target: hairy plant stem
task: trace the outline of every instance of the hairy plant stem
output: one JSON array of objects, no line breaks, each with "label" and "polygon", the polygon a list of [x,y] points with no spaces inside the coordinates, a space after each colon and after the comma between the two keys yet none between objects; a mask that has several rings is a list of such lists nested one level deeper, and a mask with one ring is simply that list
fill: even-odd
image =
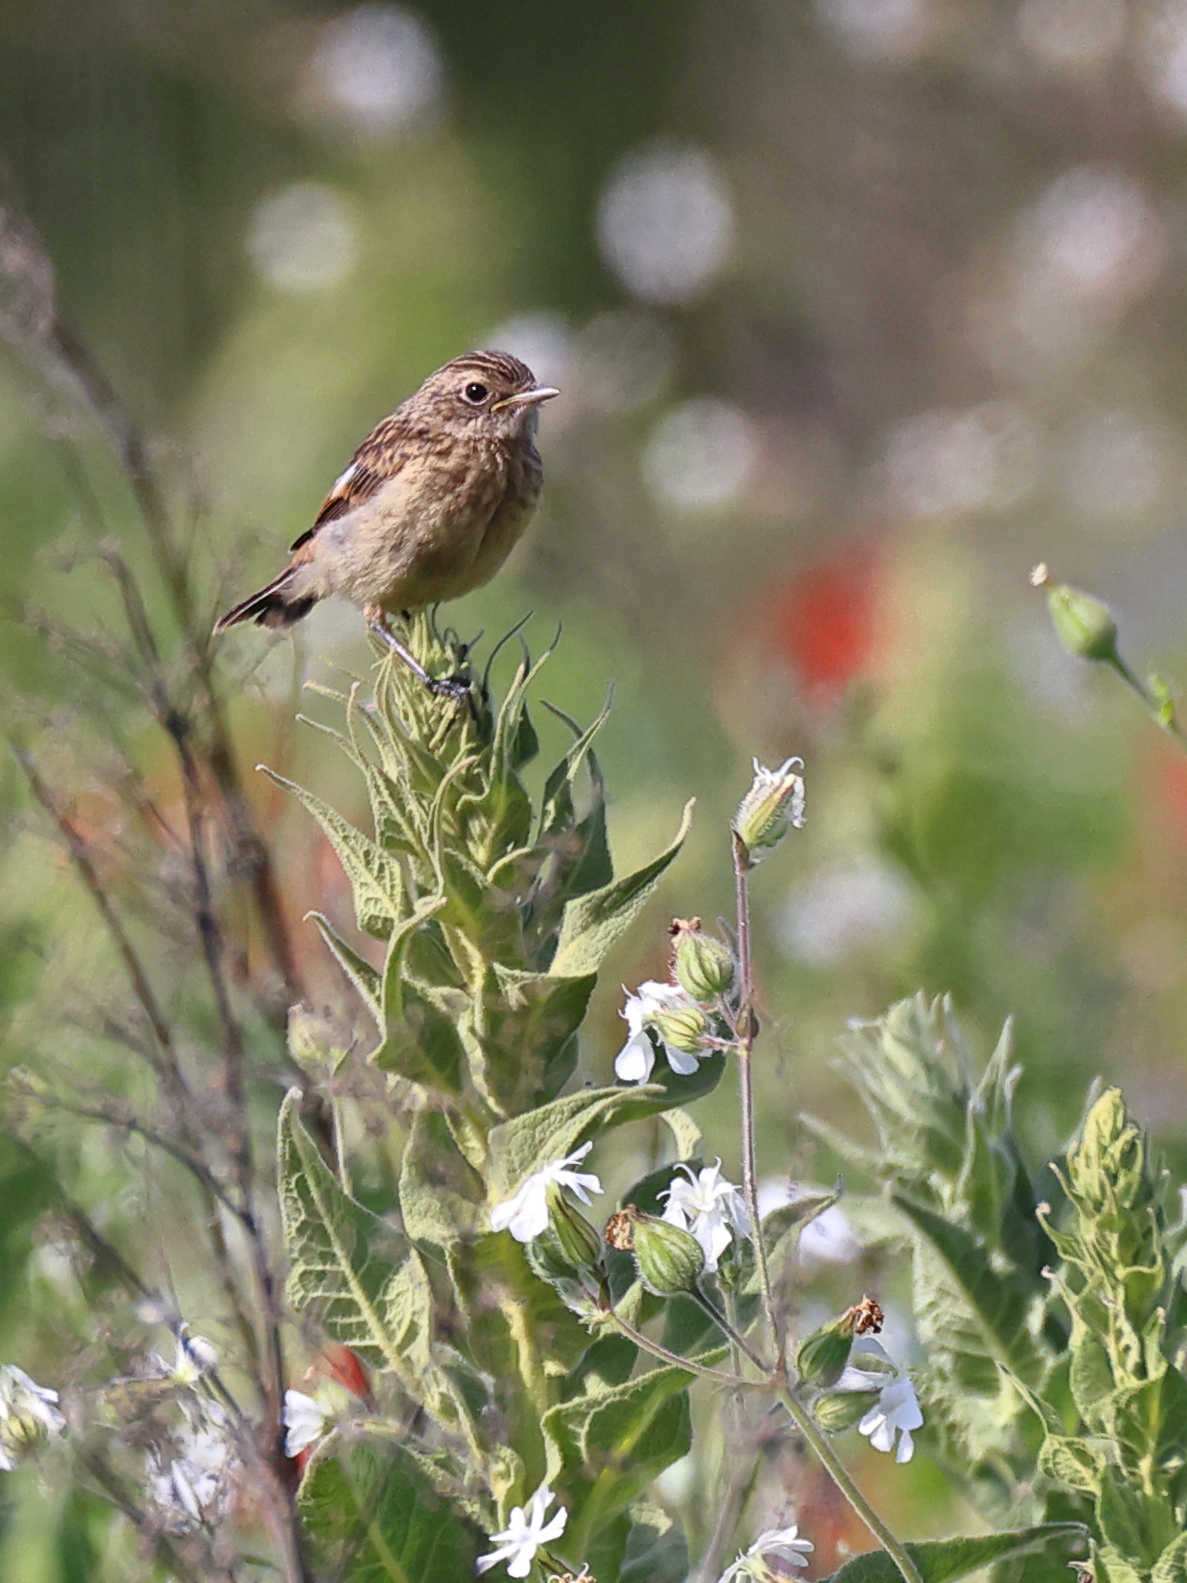
[{"label": "hairy plant stem", "polygon": [[653,1341],[621,1317],[611,1305],[599,1306],[602,1313],[611,1321],[621,1334],[632,1341],[642,1350],[664,1362],[681,1368],[716,1383],[738,1389],[765,1387],[769,1383],[765,1380],[750,1380],[721,1372],[681,1356]]},{"label": "hairy plant stem", "polygon": [[828,1439],[796,1396],[794,1389],[785,1379],[776,1383],[776,1393],[799,1430],[854,1511],[895,1564],[906,1583],[922,1583],[921,1574],[905,1548],[873,1509],[834,1451]]},{"label": "hairy plant stem", "polygon": [[771,1373],[770,1366],[762,1361],[746,1341],[740,1332],[700,1289],[696,1288],[688,1293],[691,1298],[707,1315],[720,1330],[730,1343],[731,1347],[741,1353],[763,1375],[769,1379]]},{"label": "hairy plant stem", "polygon": [[756,1024],[753,1008],[754,989],[750,942],[750,921],[748,875],[750,863],[748,850],[738,835],[732,832],[739,978],[741,995],[737,1023],[737,1051],[741,1109],[743,1193],[751,1223],[751,1231],[765,1314],[777,1355],[781,1355],[782,1347],[760,1218],[757,1194],[752,1055]]}]

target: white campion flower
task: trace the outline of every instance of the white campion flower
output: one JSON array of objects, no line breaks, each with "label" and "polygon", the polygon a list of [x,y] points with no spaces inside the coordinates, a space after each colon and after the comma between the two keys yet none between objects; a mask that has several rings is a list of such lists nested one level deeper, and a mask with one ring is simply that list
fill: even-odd
[{"label": "white campion flower", "polygon": [[508,1574],[514,1578],[527,1578],[539,1547],[547,1542],[557,1538],[563,1533],[567,1520],[567,1510],[562,1507],[545,1523],[545,1513],[555,1497],[547,1485],[542,1484],[531,1497],[526,1511],[518,1506],[511,1509],[508,1529],[490,1536],[497,1549],[477,1558],[476,1571],[480,1576],[502,1561],[506,1561]]},{"label": "white campion flower", "polygon": [[[615,1072],[620,1081],[638,1083],[647,1082],[655,1063],[656,1050],[648,1029],[657,1012],[696,1010],[695,1004],[679,985],[657,981],[644,981],[634,995],[627,991],[627,1000],[620,1014],[627,1022],[629,1032],[627,1040],[615,1060]],[[662,1039],[657,1029],[653,1030],[673,1071],[681,1076],[696,1072],[699,1056],[677,1049]]]},{"label": "white campion flower", "polygon": [[884,1452],[894,1450],[897,1435],[896,1463],[905,1463],[911,1459],[914,1451],[912,1433],[922,1426],[924,1420],[912,1382],[908,1376],[902,1375],[880,1391],[878,1403],[865,1414],[858,1424],[859,1433],[868,1437],[875,1449]]},{"label": "white campion flower", "polygon": [[312,1397],[294,1389],[287,1389],[285,1395],[283,1422],[287,1430],[285,1445],[285,1456],[294,1457],[321,1438],[325,1431],[328,1415],[321,1405]]},{"label": "white campion flower", "polygon": [[490,1218],[493,1231],[508,1229],[521,1244],[530,1242],[547,1228],[549,1220],[547,1196],[549,1186],[554,1182],[569,1188],[584,1205],[592,1204],[591,1193],[600,1195],[603,1191],[598,1175],[570,1170],[570,1166],[580,1163],[592,1149],[592,1142],[587,1142],[565,1158],[548,1164],[528,1177],[513,1196],[492,1209]]},{"label": "white campion flower", "polygon": [[766,1556],[778,1553],[780,1558],[797,1567],[807,1567],[807,1557],[814,1549],[814,1545],[805,1539],[798,1538],[798,1526],[794,1524],[784,1529],[763,1531],[744,1554],[740,1553],[736,1560],[723,1573],[718,1583],[734,1583],[738,1579],[748,1579],[755,1583],[777,1583],[777,1575],[766,1564]]},{"label": "white campion flower", "polygon": [[878,1401],[867,1411],[858,1424],[859,1433],[869,1438],[874,1449],[887,1453],[894,1451],[897,1463],[909,1462],[914,1454],[913,1432],[922,1427],[924,1420],[913,1384],[909,1376],[897,1367],[881,1345],[871,1337],[862,1337],[855,1343],[854,1352],[864,1351],[884,1361],[893,1372],[888,1376],[884,1370],[866,1370],[851,1364],[846,1367],[837,1383],[838,1390],[847,1391],[879,1391]]},{"label": "white campion flower", "polygon": [[704,1168],[695,1176],[687,1165],[678,1166],[687,1179],[676,1176],[661,1197],[668,1199],[662,1217],[666,1221],[690,1232],[700,1244],[705,1256],[705,1270],[710,1273],[717,1271],[719,1258],[730,1244],[735,1230],[743,1236],[750,1236],[750,1222],[745,1203],[739,1190],[722,1177],[720,1158],[714,1166]]},{"label": "white campion flower", "polygon": [[0,1470],[13,1471],[23,1451],[49,1437],[59,1435],[65,1427],[66,1419],[54,1407],[60,1398],[58,1392],[38,1385],[25,1372],[15,1365],[2,1365],[0,1369]]}]

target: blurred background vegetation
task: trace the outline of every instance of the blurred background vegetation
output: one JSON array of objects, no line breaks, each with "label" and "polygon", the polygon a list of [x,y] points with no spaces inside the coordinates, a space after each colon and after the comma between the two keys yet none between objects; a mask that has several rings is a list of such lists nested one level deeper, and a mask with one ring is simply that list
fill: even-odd
[{"label": "blurred background vegetation", "polygon": [[[583,1072],[604,1082],[623,1034],[618,985],[663,972],[669,917],[729,911],[727,817],[759,759],[805,758],[810,824],[755,879],[765,1021],[760,1149],[769,1174],[828,1181],[833,1169],[795,1119],[851,1106],[828,1064],[844,1023],[915,989],[947,991],[986,1048],[1009,1012],[1017,1018],[1021,1124],[1038,1157],[1067,1136],[1094,1073],[1116,1078],[1180,1169],[1187,1163],[1187,767],[1115,685],[1061,653],[1025,573],[1037,559],[1111,601],[1134,665],[1183,666],[1186,575],[1187,6],[1180,0],[703,0],[573,7],[373,3],[346,9],[276,0],[2,0],[0,136],[5,188],[53,257],[60,316],[92,351],[142,428],[188,543],[203,621],[271,573],[364,433],[436,365],[474,345],[514,350],[565,394],[543,412],[546,497],[536,524],[497,583],[447,612],[463,632],[496,636],[529,611],[534,652],[564,628],[542,695],[586,721],[614,681],[615,709],[601,740],[617,859],[627,866],[670,837],[687,796],[700,799],[692,840],[651,913],[603,977],[584,1047]],[[171,757],[121,673],[115,600],[96,548],[111,535],[143,576],[154,621],[173,620],[125,482],[74,391],[19,347],[0,360],[1,675],[7,715],[118,890],[145,878],[137,817],[119,797],[132,775],[166,811],[180,799]],[[369,663],[360,621],[347,606],[320,608],[291,641],[239,630],[217,655],[246,784],[274,844],[300,984],[316,1008],[346,997],[304,912],[315,905],[349,928],[347,890],[325,842],[250,770],[262,758],[359,816],[361,792],[315,734],[291,724],[301,684]],[[117,994],[110,945],[15,766],[6,764],[1,973],[8,1065],[51,1060],[123,1093],[129,1056],[97,1024],[95,1008]],[[164,1253],[174,1206],[153,1194],[127,1138],[74,1124],[51,1129],[38,1160],[5,1155],[2,1353],[52,1383],[65,1350],[89,1346],[72,1276],[41,1216],[58,1178],[112,1239],[181,1288],[186,1276]],[[0,1570],[15,1583],[103,1576],[56,1504],[22,1473]],[[907,1531],[939,1522],[928,1468],[892,1470],[865,1456],[887,1502],[913,1490]],[[192,993],[183,931],[171,939],[145,916],[140,933],[170,964],[175,1005]],[[736,1123],[725,1100],[705,1108],[706,1148],[737,1174]],[[602,1175],[626,1183],[648,1159],[647,1142]],[[275,1064],[281,1035],[263,1016],[254,1037]]]}]

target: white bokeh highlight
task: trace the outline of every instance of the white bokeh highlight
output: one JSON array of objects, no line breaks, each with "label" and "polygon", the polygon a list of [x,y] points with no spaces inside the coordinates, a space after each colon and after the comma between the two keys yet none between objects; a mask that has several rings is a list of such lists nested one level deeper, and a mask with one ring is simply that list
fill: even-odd
[{"label": "white bokeh highlight", "polygon": [[853,956],[894,943],[913,923],[917,910],[916,898],[907,880],[892,867],[872,857],[858,861],[826,865],[797,885],[788,897],[777,926],[777,939],[787,955],[811,967],[825,967],[838,964]]},{"label": "white bokeh highlight", "polygon": [[433,32],[418,13],[395,3],[367,3],[344,12],[325,23],[319,43],[308,63],[303,98],[315,110],[339,120],[363,137],[382,139],[414,133],[432,124],[438,114],[445,85],[445,66]]},{"label": "white bokeh highlight", "polygon": [[598,206],[597,236],[604,259],[619,281],[639,299],[660,304],[679,304],[694,301],[706,291],[729,261],[733,250],[735,230],[733,210],[727,185],[714,160],[702,149],[674,142],[660,142],[629,153],[610,174]]},{"label": "white bokeh highlight", "polygon": [[1023,410],[1007,402],[990,402],[971,409],[936,408],[910,418],[892,429],[885,440],[883,469],[889,493],[907,515],[922,518],[953,516],[983,510],[1002,509],[1023,498],[1034,486],[1041,446],[1033,423]]},{"label": "white bokeh highlight", "polygon": [[508,352],[522,360],[532,371],[539,383],[556,386],[566,395],[572,368],[572,338],[565,319],[559,314],[544,309],[514,315],[484,334],[480,344],[487,349]]},{"label": "white bokeh highlight", "polygon": [[258,272],[275,288],[291,294],[313,293],[337,286],[353,272],[359,252],[357,229],[350,206],[331,188],[320,183],[296,182],[273,191],[260,200],[251,215],[246,238],[247,251]]},{"label": "white bokeh highlight", "polygon": [[651,432],[643,456],[643,479],[658,502],[683,513],[707,513],[724,508],[740,496],[753,473],[759,456],[759,444],[754,425],[743,411],[717,398],[705,397],[691,399],[663,415]]},{"label": "white bokeh highlight", "polygon": [[816,9],[823,23],[847,52],[858,59],[901,63],[917,54],[927,36],[930,21],[927,0],[817,0]]}]

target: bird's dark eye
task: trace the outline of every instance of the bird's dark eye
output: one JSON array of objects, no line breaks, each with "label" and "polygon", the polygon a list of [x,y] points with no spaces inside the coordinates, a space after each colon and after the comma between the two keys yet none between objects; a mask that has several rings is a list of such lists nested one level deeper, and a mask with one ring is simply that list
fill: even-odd
[{"label": "bird's dark eye", "polygon": [[488,388],[480,382],[471,382],[465,386],[463,393],[465,399],[474,405],[478,405],[485,401],[489,394]]}]

